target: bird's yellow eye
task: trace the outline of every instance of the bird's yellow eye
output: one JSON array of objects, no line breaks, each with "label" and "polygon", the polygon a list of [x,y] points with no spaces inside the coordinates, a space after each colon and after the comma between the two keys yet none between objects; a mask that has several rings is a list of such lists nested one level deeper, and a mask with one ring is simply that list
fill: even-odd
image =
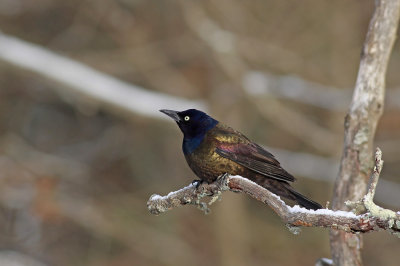
[{"label": "bird's yellow eye", "polygon": [[190,117],[189,116],[185,116],[184,119],[185,121],[189,121],[190,119]]}]

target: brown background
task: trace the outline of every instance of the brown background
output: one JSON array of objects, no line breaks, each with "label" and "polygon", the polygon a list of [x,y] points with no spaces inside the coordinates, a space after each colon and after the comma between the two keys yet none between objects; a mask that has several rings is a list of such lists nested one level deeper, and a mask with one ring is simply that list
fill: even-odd
[{"label": "brown background", "polygon": [[[304,229],[300,235],[292,235],[270,209],[242,194],[224,193],[222,201],[212,206],[212,213],[206,216],[194,207],[181,208],[157,217],[149,214],[146,208],[146,201],[152,193],[165,194],[191,182],[194,178],[181,153],[181,134],[173,122],[132,114],[121,113],[111,108],[98,108],[73,94],[67,87],[0,61],[0,254],[13,250],[50,265],[311,265],[320,257],[329,257],[328,230],[314,228]],[[244,133],[252,139],[267,146],[326,157],[338,162],[341,152],[345,109],[337,110],[316,107],[293,100],[281,99],[277,102],[270,96],[250,97],[244,90],[243,79],[250,71],[302,78],[337,90],[350,93],[356,78],[361,48],[373,9],[373,1],[223,1],[74,0],[64,1],[38,0],[5,0],[0,2],[0,31],[39,45],[128,82],[151,90],[189,99],[204,99],[209,105],[211,115]],[[385,164],[382,178],[398,186],[400,131],[399,109],[388,106],[383,116],[377,134],[377,144],[382,148]],[[366,234],[363,254],[365,265],[398,265],[400,244],[399,240],[385,232]],[[333,173],[317,180],[299,175],[296,189],[324,204],[331,199]],[[299,127],[280,108],[284,108],[323,129],[328,135],[319,134],[320,139],[301,138],[296,133],[303,130],[306,137],[308,128]],[[387,85],[394,93],[400,86],[400,46],[396,42],[387,74]],[[400,193],[382,189],[377,194],[383,206],[399,210]],[[281,159],[282,166],[289,166],[292,162]],[[219,34],[213,35],[215,28]]]}]

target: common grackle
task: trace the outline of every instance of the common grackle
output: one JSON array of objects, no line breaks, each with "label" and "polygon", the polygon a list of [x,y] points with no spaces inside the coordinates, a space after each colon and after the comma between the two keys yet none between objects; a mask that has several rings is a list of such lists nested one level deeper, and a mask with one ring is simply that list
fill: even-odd
[{"label": "common grackle", "polygon": [[280,166],[280,164],[273,155],[257,144],[251,141],[241,133],[219,122],[201,111],[195,109],[191,109],[180,112],[175,110],[159,110],[175,120],[184,135],[182,147],[184,155],[189,166],[200,179],[209,183],[215,181],[218,176],[227,173],[233,175],[240,175],[253,181],[272,192],[287,199],[295,201],[300,205],[308,209],[319,209],[323,207],[319,204],[309,199],[299,193],[292,188],[289,183],[295,181],[295,178]]}]

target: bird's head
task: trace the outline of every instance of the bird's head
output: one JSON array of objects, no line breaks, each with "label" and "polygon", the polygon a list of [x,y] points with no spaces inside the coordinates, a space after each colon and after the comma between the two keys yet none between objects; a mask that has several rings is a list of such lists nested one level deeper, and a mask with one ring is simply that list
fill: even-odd
[{"label": "bird's head", "polygon": [[181,112],[177,111],[161,109],[160,111],[175,120],[179,127],[183,133],[185,138],[189,139],[198,138],[203,138],[207,131],[213,128],[218,122],[218,121],[209,116],[205,113],[201,111],[194,109],[189,109]]}]

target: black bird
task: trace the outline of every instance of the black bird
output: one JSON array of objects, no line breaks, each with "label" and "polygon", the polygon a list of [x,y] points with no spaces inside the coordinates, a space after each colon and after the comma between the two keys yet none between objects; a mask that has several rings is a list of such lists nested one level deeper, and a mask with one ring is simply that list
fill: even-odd
[{"label": "black bird", "polygon": [[226,173],[233,175],[240,175],[253,181],[272,192],[284,198],[295,201],[300,205],[308,209],[319,209],[323,207],[319,204],[309,199],[299,193],[292,188],[289,183],[295,181],[295,178],[280,166],[280,164],[273,155],[257,144],[251,141],[241,133],[229,127],[224,125],[201,111],[193,109],[183,111],[163,110],[160,111],[175,120],[184,135],[182,147],[187,163],[196,175],[203,181],[210,183],[216,180],[217,177]]}]

